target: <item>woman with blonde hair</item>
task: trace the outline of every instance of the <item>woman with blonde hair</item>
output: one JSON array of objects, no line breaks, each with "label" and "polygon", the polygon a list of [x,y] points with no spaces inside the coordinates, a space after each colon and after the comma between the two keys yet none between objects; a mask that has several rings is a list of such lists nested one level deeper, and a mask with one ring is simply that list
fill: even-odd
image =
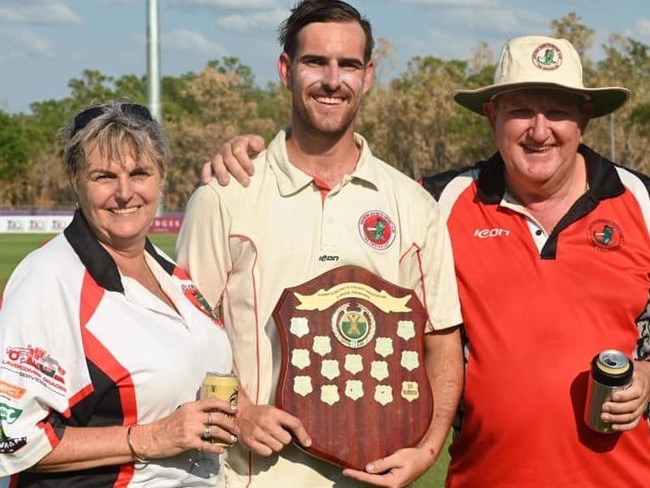
[{"label": "woman with blonde hair", "polygon": [[145,237],[157,209],[171,155],[167,139],[147,108],[136,104],[116,101],[90,107],[77,114],[65,134],[65,156],[70,182],[78,200],[78,209],[65,231],[25,258],[18,266],[7,283],[0,310],[0,401],[2,409],[0,439],[0,476],[12,475],[12,487],[99,486],[219,486],[223,481],[220,456],[227,446],[237,441],[236,412],[225,400],[196,398],[206,371],[231,372],[232,353],[222,325],[186,274]]}]

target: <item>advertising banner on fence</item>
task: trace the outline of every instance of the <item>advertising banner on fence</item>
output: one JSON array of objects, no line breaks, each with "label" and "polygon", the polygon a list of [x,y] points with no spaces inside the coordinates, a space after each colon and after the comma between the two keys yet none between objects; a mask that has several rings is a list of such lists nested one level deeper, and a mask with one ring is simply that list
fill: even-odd
[{"label": "advertising banner on fence", "polygon": [[72,219],[72,214],[68,215],[24,215],[0,216],[0,232],[5,233],[57,233],[62,232],[65,227],[69,224]]},{"label": "advertising banner on fence", "polygon": [[[59,233],[71,222],[73,216],[71,212],[69,215],[0,215],[0,233],[42,233],[46,234]],[[179,232],[183,218],[183,214],[170,214],[157,217],[155,217],[150,229],[150,233],[164,233],[175,234]]]}]

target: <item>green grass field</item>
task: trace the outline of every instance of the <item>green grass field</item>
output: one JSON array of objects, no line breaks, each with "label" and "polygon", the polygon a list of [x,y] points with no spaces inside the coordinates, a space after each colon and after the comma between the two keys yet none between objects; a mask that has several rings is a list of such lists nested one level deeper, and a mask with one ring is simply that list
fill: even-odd
[{"label": "green grass field", "polygon": [[[0,290],[3,289],[9,276],[14,268],[23,257],[50,239],[54,235],[48,234],[35,234],[25,233],[23,234],[0,234]],[[152,241],[167,253],[173,256],[176,235],[168,234],[152,234],[150,237]]]},{"label": "green grass field", "polygon": [[[21,259],[31,251],[37,248],[52,237],[51,235],[41,234],[0,234],[0,290],[4,289],[7,280],[11,272]],[[430,470],[419,480],[415,484],[415,488],[440,488],[444,486],[444,478],[449,458],[446,448],[436,465]],[[154,243],[171,256],[173,256],[174,252],[175,235],[159,234],[151,234],[150,237]]]}]

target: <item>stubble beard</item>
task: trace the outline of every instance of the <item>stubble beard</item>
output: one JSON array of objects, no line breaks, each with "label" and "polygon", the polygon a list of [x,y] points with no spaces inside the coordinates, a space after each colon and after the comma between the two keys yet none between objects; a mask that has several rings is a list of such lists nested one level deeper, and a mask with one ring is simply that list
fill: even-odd
[{"label": "stubble beard", "polygon": [[315,109],[306,104],[300,107],[294,105],[294,121],[300,124],[303,130],[331,138],[339,138],[354,128],[359,106],[353,107],[349,107],[344,111],[340,113],[325,115],[319,112]]}]

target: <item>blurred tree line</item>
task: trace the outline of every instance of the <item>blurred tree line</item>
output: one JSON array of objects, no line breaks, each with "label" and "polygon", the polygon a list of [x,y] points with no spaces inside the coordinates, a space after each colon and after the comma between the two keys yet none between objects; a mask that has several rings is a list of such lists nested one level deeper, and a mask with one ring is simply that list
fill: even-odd
[{"label": "blurred tree line", "polygon": [[[486,43],[479,43],[469,60],[443,60],[429,56],[411,58],[405,71],[388,82],[376,84],[366,97],[357,128],[368,140],[374,153],[414,178],[452,168],[466,166],[495,152],[486,120],[454,104],[450,95],[455,88],[475,88],[492,83],[497,53],[490,52]],[[162,104],[163,122],[172,145],[174,160],[168,175],[165,199],[166,209],[181,210],[199,181],[200,166],[232,135],[251,132],[264,135],[268,140],[290,120],[290,97],[277,82],[258,87],[251,69],[235,58],[226,57],[219,61],[209,61],[202,72],[162,78]],[[50,100],[31,104],[31,114],[9,114],[0,110],[0,208],[71,208],[74,204],[62,163],[58,131],[81,108],[94,102],[115,98],[126,98],[146,105],[146,78],[132,75],[115,78],[88,70],[69,82],[70,96],[61,100]],[[633,92],[630,101],[615,114],[592,121],[584,141],[605,155],[628,167],[650,174],[650,56],[649,47],[631,38],[615,34],[602,46],[603,56],[595,63],[587,54],[593,43],[594,32],[574,12],[550,23],[550,35],[568,38],[582,55],[585,86],[625,86]],[[379,72],[392,60],[391,42],[379,38],[375,55]]]}]

